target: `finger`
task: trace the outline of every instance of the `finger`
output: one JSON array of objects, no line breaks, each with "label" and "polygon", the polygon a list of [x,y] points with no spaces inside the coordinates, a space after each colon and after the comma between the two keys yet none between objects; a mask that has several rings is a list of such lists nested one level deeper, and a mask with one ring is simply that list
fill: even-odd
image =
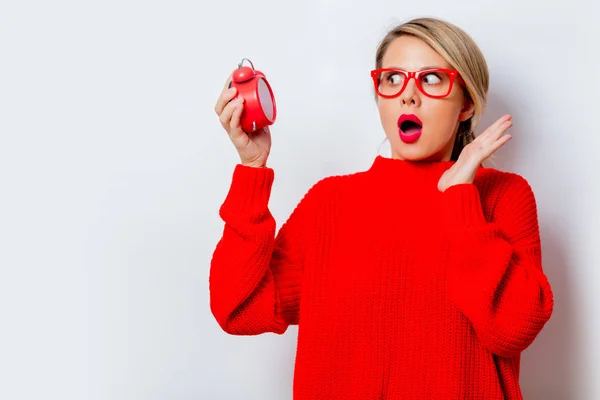
[{"label": "finger", "polygon": [[483,132],[480,136],[483,141],[493,133],[498,131],[496,130],[504,123],[511,118],[511,116],[507,114],[498,119]]},{"label": "finger", "polygon": [[224,90],[219,97],[216,103],[214,109],[218,116],[219,115],[223,112],[224,108],[229,104],[232,99],[236,96],[237,92],[236,88],[232,88],[230,89]]},{"label": "finger", "polygon": [[494,127],[494,129],[490,128],[486,135],[482,137],[481,141],[487,144],[495,142],[499,138],[513,125],[511,120],[508,120],[499,125]]},{"label": "finger", "polygon": [[214,111],[215,111],[217,115],[220,115],[227,104],[234,98],[237,93],[236,87],[229,88],[228,86],[231,79],[228,79],[214,107]]},{"label": "finger", "polygon": [[238,140],[242,137],[247,135],[242,129],[241,124],[241,115],[243,111],[243,103],[239,103],[234,106],[234,110],[231,118],[230,129],[231,127],[230,133],[230,137],[234,140]]},{"label": "finger", "polygon": [[506,134],[499,139],[491,145],[491,146],[488,157],[495,152],[510,140],[512,139],[512,135],[508,134]]},{"label": "finger", "polygon": [[229,131],[231,123],[231,119],[236,107],[243,102],[243,98],[239,97],[233,101],[229,102],[224,108],[219,116],[220,122],[227,131]]},{"label": "finger", "polygon": [[502,137],[502,136],[508,129],[512,127],[513,124],[511,120],[507,120],[509,121],[506,121],[497,128],[495,132],[494,132],[490,135],[490,139],[495,141]]},{"label": "finger", "polygon": [[507,115],[502,116],[491,125],[480,135],[478,136],[482,138],[482,140],[486,138],[492,134],[493,132],[497,132],[497,130],[500,126],[506,122],[511,120],[512,118],[513,117],[509,114],[505,114]]},{"label": "finger", "polygon": [[492,129],[495,129],[504,124],[505,122],[510,121],[512,120],[512,116],[509,114],[505,114],[505,115],[499,118],[492,126],[495,127]]}]

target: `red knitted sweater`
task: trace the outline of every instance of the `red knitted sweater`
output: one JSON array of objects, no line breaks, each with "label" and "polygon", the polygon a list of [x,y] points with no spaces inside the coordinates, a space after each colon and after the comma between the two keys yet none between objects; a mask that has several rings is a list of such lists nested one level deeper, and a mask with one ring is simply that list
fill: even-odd
[{"label": "red knitted sweater", "polygon": [[369,170],[324,178],[311,187],[276,234],[276,222],[267,207],[275,172],[270,168],[235,167],[229,192],[219,211],[226,226],[211,260],[209,281],[211,310],[221,329],[232,335],[253,335],[269,332],[281,334],[292,324],[299,324],[293,388],[294,400],[392,400],[522,399],[519,383],[520,353],[530,345],[553,312],[552,290],[542,268],[536,202],[531,188],[525,179],[517,174],[479,167],[473,184],[454,185],[442,193],[437,188],[438,179],[454,162],[414,162],[377,156]]}]

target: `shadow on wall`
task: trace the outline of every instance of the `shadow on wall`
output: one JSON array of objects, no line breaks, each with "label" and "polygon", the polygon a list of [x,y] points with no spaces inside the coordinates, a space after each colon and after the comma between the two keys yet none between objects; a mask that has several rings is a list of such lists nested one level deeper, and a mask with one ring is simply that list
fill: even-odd
[{"label": "shadow on wall", "polygon": [[[538,213],[542,243],[542,255],[543,267],[552,287],[555,302],[553,315],[533,343],[522,355],[520,381],[524,398],[535,400],[577,400],[582,388],[577,389],[575,385],[575,377],[582,372],[583,364],[581,350],[576,345],[576,327],[579,326],[573,299],[572,280],[569,272],[575,270],[569,261],[567,245],[563,238],[578,236],[568,231],[568,226],[560,216],[568,214],[570,197],[566,194],[559,199],[553,199],[553,204],[559,204],[560,208],[547,212],[539,209],[539,197],[535,192],[538,203]],[[499,155],[487,167],[514,172],[513,166],[526,164],[537,157],[523,143],[534,144],[534,140],[524,138],[530,132],[541,132],[541,128],[524,113],[520,116],[518,110],[525,110],[526,107],[517,106],[512,102],[505,102],[497,95],[490,93],[485,114],[476,130],[479,134],[505,113],[511,113],[514,119],[521,121],[521,125],[516,123],[510,131],[516,138],[523,137],[515,146],[510,142],[495,154]],[[543,163],[544,175],[555,177],[567,176],[559,170],[559,163]]]}]

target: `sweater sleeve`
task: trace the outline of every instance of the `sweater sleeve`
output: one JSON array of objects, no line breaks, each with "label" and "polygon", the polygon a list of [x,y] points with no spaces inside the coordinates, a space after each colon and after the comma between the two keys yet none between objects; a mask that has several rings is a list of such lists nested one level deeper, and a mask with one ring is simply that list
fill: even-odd
[{"label": "sweater sleeve", "polygon": [[268,207],[271,190],[274,179],[274,171],[270,168],[253,168],[238,164],[234,171],[231,185],[226,198],[220,209],[219,214],[225,224],[222,236],[215,249],[211,260],[209,278],[210,304],[211,312],[220,326],[225,332],[235,335],[254,335],[270,332],[283,334],[289,325],[298,324],[305,242],[308,226],[311,220],[314,187],[305,195],[275,237],[276,223]]},{"label": "sweater sleeve", "polygon": [[502,357],[516,356],[530,345],[549,319],[553,309],[553,295],[549,282],[542,269],[541,246],[535,198],[531,188],[525,179],[516,174],[507,174],[498,187],[502,188],[498,194],[492,193],[496,200],[490,206],[492,218],[486,222],[478,188],[475,184],[461,184],[449,187],[443,194],[445,226],[450,236],[450,246],[448,254],[448,296],[470,321],[482,344],[491,352]]}]

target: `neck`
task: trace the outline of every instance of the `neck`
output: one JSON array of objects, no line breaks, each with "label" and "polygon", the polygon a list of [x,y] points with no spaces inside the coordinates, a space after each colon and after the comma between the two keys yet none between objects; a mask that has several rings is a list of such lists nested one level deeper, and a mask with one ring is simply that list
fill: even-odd
[{"label": "neck", "polygon": [[[434,154],[432,154],[428,157],[424,159],[418,160],[413,160],[413,162],[446,162],[451,160],[452,154],[452,147],[448,148],[445,148]],[[392,149],[391,158],[396,159],[404,159]]]}]

